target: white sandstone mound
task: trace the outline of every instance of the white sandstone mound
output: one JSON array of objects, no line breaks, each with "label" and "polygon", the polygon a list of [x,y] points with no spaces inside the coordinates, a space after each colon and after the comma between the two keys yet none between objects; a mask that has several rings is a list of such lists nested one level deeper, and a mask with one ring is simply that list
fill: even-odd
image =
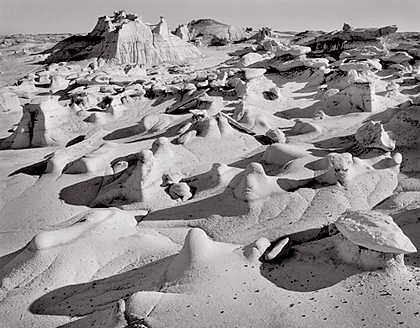
[{"label": "white sandstone mound", "polygon": [[[210,117],[205,116],[206,110],[196,110],[192,120],[181,127],[180,135],[171,143],[167,137],[161,137],[155,140],[150,150],[143,150],[135,155],[136,159],[135,164],[127,167],[116,179],[103,184],[95,200],[91,202],[89,206],[114,206],[126,208],[136,208],[155,209],[175,205],[177,201],[188,201],[193,195],[188,185],[179,180],[167,185],[161,186],[162,178],[168,174],[178,173],[177,165],[187,165],[192,168],[199,163],[214,160],[220,160],[228,158],[234,158],[239,155],[242,147],[256,148],[259,144],[253,137],[245,135],[233,128],[225,115],[218,114]],[[77,162],[83,163],[87,160],[83,158]]]},{"label": "white sandstone mound", "polygon": [[194,197],[198,199],[204,198],[218,191],[224,190],[235,177],[236,176],[241,173],[242,169],[231,167],[223,163],[214,163],[209,171],[203,174],[203,178],[199,179],[191,180],[189,183],[192,188],[195,188],[196,192]]},{"label": "white sandstone mound", "polygon": [[84,123],[78,125],[70,118],[75,115],[70,108],[61,106],[58,102],[58,96],[48,96],[44,97],[37,97],[23,107],[23,115],[14,133],[2,142],[1,148],[11,148],[16,149],[34,147],[41,147],[57,145],[61,145],[70,140],[70,136],[74,133],[74,129],[79,128]]},{"label": "white sandstone mound", "polygon": [[377,251],[386,253],[407,254],[417,252],[416,248],[410,240],[394,222],[390,216],[378,212],[370,211],[348,211],[334,223],[342,234],[351,241],[356,244]]},{"label": "white sandstone mound", "polygon": [[241,200],[245,201],[249,203],[253,203],[261,201],[264,201],[274,193],[281,193],[282,191],[276,182],[277,178],[273,177],[267,176],[262,165],[258,163],[250,163],[246,168],[243,173],[243,175],[239,183],[233,179],[229,185],[234,189],[234,193],[235,197]]},{"label": "white sandstone mound", "polygon": [[197,58],[201,56],[201,52],[194,46],[174,35],[170,33],[165,19],[161,17],[160,22],[156,25],[143,23],[140,16],[130,14],[126,14],[125,11],[116,11],[112,17],[106,16],[100,17],[94,29],[86,37],[81,37],[79,42],[86,43],[88,47],[75,50],[75,41],[73,37],[62,42],[63,46],[60,49],[60,44],[56,46],[47,61],[52,62],[75,60],[97,57],[118,64],[155,64],[163,62],[179,62],[191,58]]},{"label": "white sandstone mound", "polygon": [[[137,162],[134,168],[125,170],[119,178],[107,185],[103,185],[95,200],[91,202],[90,206],[104,205],[109,206],[136,203],[149,201],[153,198],[156,198],[156,194],[160,191],[164,196],[164,191],[159,188],[158,182],[161,178],[162,174],[159,162],[151,150],[144,150],[139,153]],[[169,159],[171,155],[166,158]]]},{"label": "white sandstone mound", "polygon": [[[202,229],[191,229],[186,236],[183,248],[172,260],[167,267],[163,276],[158,278],[162,281],[162,287],[154,291],[143,290],[132,294],[126,302],[125,315],[129,324],[140,323],[148,326],[153,324],[160,327],[169,324],[174,327],[179,327],[183,325],[176,317],[175,313],[181,312],[183,317],[205,307],[203,315],[191,316],[190,326],[210,326],[209,323],[214,326],[252,325],[262,327],[271,327],[282,316],[274,311],[275,307],[273,301],[277,292],[271,288],[272,284],[259,273],[261,265],[259,259],[271,243],[263,237],[245,246],[234,244],[223,243],[212,241]],[[252,317],[247,317],[248,307],[256,302],[260,308]],[[241,312],[240,316],[222,316],[232,311]],[[216,282],[221,283],[221,288],[216,289],[212,288]],[[236,290],[238,286],[246,285],[246,289]],[[247,290],[253,290],[253,295],[247,295]],[[176,301],[177,307],[167,306]],[[208,295],[204,299],[201,295]]]},{"label": "white sandstone mound", "polygon": [[265,134],[267,131],[276,127],[283,127],[290,126],[291,122],[273,116],[268,114],[267,111],[261,110],[258,106],[254,105],[256,102],[255,96],[250,93],[247,96],[245,101],[239,103],[235,109],[232,117],[241,124],[248,128],[252,131],[259,134]]},{"label": "white sandstone mound", "polygon": [[[105,171],[103,159],[107,154],[109,157],[109,148],[107,149],[106,144],[102,144],[102,139],[107,133],[107,132],[99,128],[90,131],[83,140],[66,148],[60,149],[50,154],[46,157],[47,161],[47,165],[44,173],[58,178],[63,173],[74,174],[100,171],[101,175]],[[100,155],[98,160],[97,155]],[[93,153],[95,155],[89,155]]]},{"label": "white sandstone mound", "polygon": [[65,78],[65,75],[61,74],[52,74],[51,77],[50,89],[52,93],[54,93],[61,90],[65,90],[69,85],[70,81]]},{"label": "white sandstone mound", "polygon": [[272,164],[276,164],[280,166],[283,166],[292,161],[297,159],[302,158],[308,155],[307,151],[308,147],[307,145],[297,144],[275,144],[269,146],[265,151],[262,157],[262,161],[266,163]]},{"label": "white sandstone mound", "polygon": [[251,65],[262,61],[264,58],[261,54],[252,52],[252,53],[245,54],[245,55],[241,57],[240,61],[238,62],[238,66],[241,67],[247,67]]},{"label": "white sandstone mound", "polygon": [[[69,227],[51,231],[44,231],[35,236],[29,245],[30,248],[36,250],[42,250],[65,245],[74,241],[89,231],[93,231],[95,226],[107,222],[107,224],[120,224],[123,231],[124,229],[132,229],[136,226],[137,222],[134,218],[128,215],[125,215],[117,210],[108,210],[106,211],[100,211],[88,213],[77,223]],[[116,230],[114,226],[113,230]],[[111,222],[115,220],[118,221]]]},{"label": "white sandstone mound", "polygon": [[[358,185],[363,184],[365,179],[370,179],[369,182],[374,184],[368,188],[366,183],[364,188],[366,192],[370,189],[372,193],[369,197],[380,198],[392,191],[396,186],[396,175],[399,171],[401,161],[387,154],[368,159],[361,159],[357,157],[353,157],[350,153],[329,153],[321,158],[311,155],[307,144],[276,143],[269,146],[262,155],[262,160],[270,170],[277,172],[277,176],[288,181],[288,188],[282,185],[282,188],[291,189],[304,186],[311,181],[323,184],[332,185],[340,184],[346,187],[351,194]],[[374,187],[377,183],[381,183],[383,189],[375,191]],[[373,196],[376,192],[378,196]],[[281,169],[275,169],[276,166]],[[352,198],[357,195],[351,195]]]},{"label": "white sandstone mound", "polygon": [[206,116],[197,118],[197,114],[195,119],[193,116],[193,122],[185,125],[181,131],[181,135],[175,140],[179,144],[185,144],[193,141],[195,137],[209,138],[216,139],[221,139],[225,135],[231,134],[233,132],[233,128],[229,124],[226,117],[222,115],[218,115],[207,117]]},{"label": "white sandstone mound", "polygon": [[181,39],[185,41],[189,41],[189,35],[190,33],[188,27],[184,24],[182,24],[178,26],[173,33]]},{"label": "white sandstone mound", "polygon": [[[2,287],[6,290],[23,287],[32,283],[30,278],[43,280],[43,284],[52,284],[57,287],[70,283],[76,283],[86,281],[99,272],[102,266],[106,266],[111,260],[115,260],[118,254],[125,248],[123,238],[128,238],[137,233],[136,228],[137,222],[132,213],[127,213],[114,209],[104,209],[106,210],[88,211],[72,218],[73,224],[60,229],[40,232],[31,240],[25,248],[5,265],[0,272]],[[88,263],[83,257],[73,256],[88,251],[93,260]],[[102,251],[95,247],[102,243]],[[55,260],[57,265],[51,265]],[[123,247],[118,250],[118,246]]]},{"label": "white sandstone mound", "polygon": [[171,144],[167,138],[162,137],[155,140],[150,149],[141,151],[134,155],[134,164],[125,166],[118,174],[114,174],[114,179],[108,180],[104,182],[96,197],[90,204],[91,207],[100,206],[113,206],[125,208],[129,208],[154,209],[173,205],[178,201],[186,201],[192,198],[191,190],[187,184],[178,180],[163,184],[161,180],[165,180],[167,176],[177,175],[176,166],[177,161],[185,155],[185,150],[176,149],[176,146]]},{"label": "white sandstone mound", "polygon": [[[136,266],[149,263],[158,251],[163,257],[168,256],[178,251],[180,247],[168,238],[151,229],[137,229],[135,215],[145,215],[140,212],[126,212],[113,209],[97,209],[84,212],[68,220],[62,228],[40,232],[24,247],[6,261],[0,271],[1,294],[4,308],[8,312],[17,304],[31,308],[32,313],[45,313],[46,309],[58,313],[60,309],[60,298],[34,301],[47,290],[56,291],[69,285],[83,284],[92,281],[107,278],[117,272],[125,272]],[[69,311],[85,311],[84,314],[90,313],[93,308],[85,309],[83,303],[78,305],[66,306]],[[101,302],[101,298],[95,300],[96,305]],[[54,320],[46,318],[49,323]],[[10,320],[8,315],[3,319]]]},{"label": "white sandstone mound", "polygon": [[87,173],[91,174],[96,173],[101,174],[110,174],[111,170],[109,163],[113,159],[114,151],[113,143],[107,142],[101,143],[92,148],[94,140],[104,136],[103,131],[96,133],[98,134],[92,136],[92,140],[83,141],[69,149],[72,156],[67,157],[63,152],[61,154],[55,153],[49,158],[47,173],[57,173],[57,170],[60,166],[60,162],[66,159],[73,159],[66,163],[61,172],[64,174],[82,174]]},{"label": "white sandstone mound", "polygon": [[[212,261],[215,254],[227,251],[237,252],[239,262],[240,261],[258,263],[259,257],[265,252],[269,245],[268,239],[262,238],[249,245],[243,246],[233,244],[221,243],[216,242],[210,239],[202,229],[194,228],[189,231],[187,235],[182,249],[169,266],[166,273],[166,278],[168,281],[186,278],[188,271],[200,271],[204,269],[207,262]],[[220,258],[219,260],[221,264],[228,259]],[[197,273],[205,274],[205,270]]]}]

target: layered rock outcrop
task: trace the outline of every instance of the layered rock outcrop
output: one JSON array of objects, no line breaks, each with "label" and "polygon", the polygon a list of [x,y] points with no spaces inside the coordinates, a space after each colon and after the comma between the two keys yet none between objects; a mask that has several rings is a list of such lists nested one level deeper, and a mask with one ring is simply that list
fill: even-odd
[{"label": "layered rock outcrop", "polygon": [[398,27],[394,25],[377,28],[370,28],[344,29],[339,31],[335,31],[319,36],[312,40],[311,40],[304,44],[311,47],[314,53],[333,52],[340,52],[344,50],[367,46],[366,43],[370,45],[376,45],[380,46],[380,39],[397,31]]},{"label": "layered rock outcrop", "polygon": [[150,25],[143,22],[139,16],[131,14],[126,14],[125,11],[116,11],[112,17],[106,16],[100,17],[94,29],[87,36],[73,36],[59,43],[53,48],[49,50],[51,54],[46,62],[55,62],[75,60],[81,60],[94,57],[101,58],[116,64],[126,64],[130,63],[143,64],[155,64],[166,61],[175,62],[183,61],[188,58],[197,58],[201,56],[201,52],[194,46],[182,40],[178,37],[170,33],[165,19],[161,16],[159,24]]},{"label": "layered rock outcrop", "polygon": [[[197,20],[194,20],[188,23],[184,28],[184,34],[185,32],[185,27],[189,30],[188,38],[190,41],[201,40],[202,45],[208,45],[212,46],[223,45],[235,42],[244,40],[250,37],[252,35],[245,29],[239,28],[229,25],[218,22],[212,19],[201,19]],[[179,26],[175,32],[176,35],[180,35],[182,26]]]}]

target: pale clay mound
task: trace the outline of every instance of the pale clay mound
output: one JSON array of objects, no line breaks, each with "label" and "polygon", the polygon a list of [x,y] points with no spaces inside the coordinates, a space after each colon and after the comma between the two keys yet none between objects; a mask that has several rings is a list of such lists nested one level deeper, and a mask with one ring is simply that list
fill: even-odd
[{"label": "pale clay mound", "polygon": [[[0,219],[0,327],[410,327],[418,326],[420,283],[420,225],[419,140],[420,50],[416,43],[388,45],[383,41],[396,30],[394,26],[378,29],[355,29],[345,24],[342,31],[315,33],[316,39],[291,35],[286,40],[301,39],[301,44],[284,44],[285,37],[264,27],[247,42],[223,47],[195,47],[170,33],[163,18],[158,25],[147,26],[138,16],[119,11],[111,17],[102,17],[88,38],[75,36],[58,43],[49,58],[7,48],[2,51],[0,102]],[[210,28],[221,33],[222,40],[233,28],[211,21]]]}]

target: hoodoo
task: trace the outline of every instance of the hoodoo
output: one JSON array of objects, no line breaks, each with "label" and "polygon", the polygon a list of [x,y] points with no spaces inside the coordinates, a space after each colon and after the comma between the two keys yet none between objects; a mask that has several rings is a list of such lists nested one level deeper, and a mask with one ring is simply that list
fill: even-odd
[{"label": "hoodoo", "polygon": [[80,60],[97,57],[116,64],[155,64],[168,61],[171,62],[179,62],[189,58],[196,58],[201,57],[201,52],[193,45],[170,33],[165,19],[162,16],[158,24],[147,24],[142,21],[141,17],[135,14],[128,14],[124,11],[116,11],[113,16],[107,16],[99,17],[96,25],[92,31],[85,36],[73,36],[60,42],[54,47],[48,50],[51,54],[46,61],[50,63],[65,61]]}]

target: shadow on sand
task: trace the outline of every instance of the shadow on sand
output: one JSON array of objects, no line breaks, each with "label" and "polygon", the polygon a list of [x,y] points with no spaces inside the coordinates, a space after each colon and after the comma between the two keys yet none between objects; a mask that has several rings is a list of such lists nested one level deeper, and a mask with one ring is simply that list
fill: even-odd
[{"label": "shadow on sand", "polygon": [[117,140],[121,139],[130,138],[138,136],[138,138],[134,140],[130,140],[125,143],[133,143],[147,140],[156,139],[160,137],[172,138],[179,135],[179,129],[187,122],[181,122],[175,125],[168,128],[165,128],[161,130],[145,132],[143,127],[139,123],[135,125],[128,127],[116,130],[105,136],[103,139],[107,141]]},{"label": "shadow on sand", "polygon": [[232,192],[228,188],[220,194],[182,205],[163,209],[151,212],[144,219],[144,221],[181,220],[205,219],[212,216],[231,217],[244,215],[249,213],[250,209],[248,204],[245,202],[237,200],[233,197]]},{"label": "shadow on sand", "polygon": [[56,289],[42,296],[33,302],[29,308],[30,312],[34,314],[49,315],[74,316],[81,316],[112,307],[114,303],[120,299],[126,299],[134,293],[141,291],[153,291],[162,284],[164,274],[168,265],[172,262],[174,256],[169,256],[141,267],[119,274],[85,283],[64,286]]},{"label": "shadow on sand", "polygon": [[[80,182],[62,189],[59,196],[61,200],[70,205],[77,205],[88,206],[96,197],[102,185],[104,177],[96,177],[94,178]],[[110,176],[106,176],[105,178],[110,178]]]},{"label": "shadow on sand", "polygon": [[363,271],[361,268],[344,262],[338,259],[334,245],[329,238],[338,232],[332,228],[332,230],[327,226],[302,231],[289,235],[288,237],[292,246],[289,250],[285,248],[286,252],[277,259],[263,263],[260,269],[261,275],[272,282],[278,287],[289,290],[299,292],[310,292],[330,287],[351,276]]},{"label": "shadow on sand", "polygon": [[43,160],[43,161],[24,167],[13,172],[9,174],[9,177],[12,176],[16,175],[21,173],[33,176],[41,176],[45,171],[47,167],[48,160]]},{"label": "shadow on sand", "polygon": [[309,118],[313,118],[315,114],[316,110],[319,105],[315,104],[305,108],[297,107],[290,108],[285,110],[274,113],[274,116],[285,119]]},{"label": "shadow on sand", "polygon": [[[322,254],[304,254],[297,253],[290,258],[284,260],[280,263],[264,263],[261,267],[261,274],[267,279],[274,283],[277,287],[292,291],[301,292],[310,292],[330,287],[342,281],[355,274],[362,272],[359,267],[343,264],[337,265],[328,258],[324,258]],[[307,255],[307,258],[303,258],[303,255]],[[315,257],[321,255],[322,258]]]}]

